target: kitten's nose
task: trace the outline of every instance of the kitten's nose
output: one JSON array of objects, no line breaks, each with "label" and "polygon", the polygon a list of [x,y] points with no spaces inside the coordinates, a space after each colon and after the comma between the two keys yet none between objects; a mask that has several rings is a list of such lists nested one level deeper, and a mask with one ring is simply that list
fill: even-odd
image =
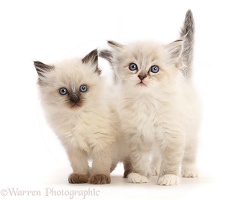
[{"label": "kitten's nose", "polygon": [[75,103],[77,103],[81,100],[80,99],[77,94],[73,94],[75,93],[71,94],[70,95],[69,97],[70,101],[71,101]]},{"label": "kitten's nose", "polygon": [[147,75],[145,74],[139,74],[138,77],[141,81],[147,77]]}]

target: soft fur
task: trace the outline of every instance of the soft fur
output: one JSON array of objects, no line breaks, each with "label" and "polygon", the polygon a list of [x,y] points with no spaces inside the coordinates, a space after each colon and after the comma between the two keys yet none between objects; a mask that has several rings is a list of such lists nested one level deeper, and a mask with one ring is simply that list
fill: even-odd
[{"label": "soft fur", "polygon": [[[110,169],[115,167],[115,162],[112,166],[116,145],[118,135],[115,126],[115,122],[116,118],[109,105],[110,99],[109,100],[110,88],[107,88],[104,79],[100,75],[100,71],[98,68],[98,63],[97,50],[94,50],[82,59],[71,59],[49,65],[44,64],[38,61],[34,62],[39,78],[38,82],[42,104],[48,121],[55,133],[59,138],[66,150],[74,172],[68,178],[69,183],[84,183],[89,182],[95,184],[105,184],[110,183]],[[68,89],[68,94],[62,96],[58,90],[63,87]],[[80,92],[79,89],[82,84],[87,86],[87,92]],[[88,159],[92,158],[92,167],[90,171],[88,164]]]},{"label": "soft fur", "polygon": [[[128,45],[122,45],[113,41],[108,41],[109,46],[114,50],[110,51],[101,51],[100,56],[107,58],[113,67],[117,78],[117,86],[120,90],[119,99],[119,115],[122,121],[121,127],[129,144],[130,154],[130,170],[126,169],[128,176],[128,181],[132,183],[146,183],[151,175],[158,175],[158,185],[175,185],[179,183],[179,171],[181,166],[182,177],[197,177],[196,160],[197,136],[198,126],[200,117],[199,106],[196,93],[192,84],[190,74],[192,62],[193,38],[194,26],[192,13],[189,10],[186,15],[184,26],[181,33],[182,40],[178,40],[168,45],[164,45],[151,41],[145,41],[132,43]],[[139,70],[132,71],[129,69],[130,63],[135,63]],[[151,67],[155,65],[159,67],[159,73],[151,73]],[[150,154],[153,153],[152,166],[150,164]]]}]

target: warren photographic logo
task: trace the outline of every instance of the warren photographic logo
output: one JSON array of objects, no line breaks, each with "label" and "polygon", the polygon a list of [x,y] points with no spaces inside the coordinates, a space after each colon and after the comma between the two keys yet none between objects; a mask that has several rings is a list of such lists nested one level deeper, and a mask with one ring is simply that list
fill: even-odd
[{"label": "warren photographic logo", "polygon": [[45,188],[38,190],[34,190],[15,188],[4,188],[6,189],[1,189],[0,196],[5,197],[51,197],[51,199],[54,199],[56,197],[68,197],[68,199],[75,199],[73,198],[82,199],[86,199],[89,197],[96,197],[100,196],[100,191],[95,189],[96,188],[90,188],[78,190],[74,189],[67,189],[49,188]]}]

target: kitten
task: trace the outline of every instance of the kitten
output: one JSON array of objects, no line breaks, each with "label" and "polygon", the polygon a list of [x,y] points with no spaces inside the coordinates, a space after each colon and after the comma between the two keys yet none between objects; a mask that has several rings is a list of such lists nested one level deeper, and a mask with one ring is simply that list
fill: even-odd
[{"label": "kitten", "polygon": [[[100,75],[100,71],[98,67],[98,59],[97,50],[94,50],[82,59],[71,59],[56,63],[52,65],[46,65],[39,61],[33,62],[39,76],[38,83],[40,92],[41,100],[48,122],[62,143],[66,150],[73,170],[73,172],[68,178],[69,183],[79,183],[106,184],[110,183],[110,170],[112,166],[113,157],[115,152],[117,136],[113,121],[114,121],[111,109],[108,105],[109,101],[108,98],[109,90],[106,86],[105,81]],[[88,160],[91,156],[92,160],[92,167],[89,171]]]},{"label": "kitten", "polygon": [[[191,81],[192,58],[193,48],[194,24],[192,13],[190,9],[186,14],[184,25],[181,32],[182,41],[181,39],[167,45],[163,45],[152,41],[137,42],[127,45],[123,45],[113,41],[108,41],[109,46],[114,50],[105,50],[100,53],[100,56],[105,58],[110,62],[113,67],[117,81],[117,85],[120,89],[119,102],[119,115],[122,120],[121,128],[124,133],[129,144],[130,152],[130,171],[128,168],[128,182],[135,183],[146,183],[152,174],[158,174],[158,185],[175,185],[179,183],[179,172],[181,167],[182,177],[197,177],[196,160],[197,134],[200,115],[197,96]],[[150,164],[150,154],[153,152],[158,152],[152,160],[152,170]]]}]

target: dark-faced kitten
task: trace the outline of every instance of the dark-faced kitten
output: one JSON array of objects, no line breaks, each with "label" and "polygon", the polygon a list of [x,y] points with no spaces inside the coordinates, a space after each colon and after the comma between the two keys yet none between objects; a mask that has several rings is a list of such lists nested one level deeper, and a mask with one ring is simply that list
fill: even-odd
[{"label": "dark-faced kitten", "polygon": [[[68,179],[69,183],[79,183],[106,184],[111,183],[110,174],[110,169],[112,165],[117,137],[117,132],[114,126],[114,121],[109,104],[108,96],[110,91],[106,84],[104,79],[100,75],[100,71],[98,67],[98,59],[97,50],[94,50],[82,59],[74,59],[66,60],[49,65],[43,63],[38,61],[33,62],[39,76],[38,83],[42,105],[46,114],[47,120],[62,143],[65,148],[72,166],[73,172]],[[92,160],[92,167],[89,169],[88,161],[91,156]]]}]

